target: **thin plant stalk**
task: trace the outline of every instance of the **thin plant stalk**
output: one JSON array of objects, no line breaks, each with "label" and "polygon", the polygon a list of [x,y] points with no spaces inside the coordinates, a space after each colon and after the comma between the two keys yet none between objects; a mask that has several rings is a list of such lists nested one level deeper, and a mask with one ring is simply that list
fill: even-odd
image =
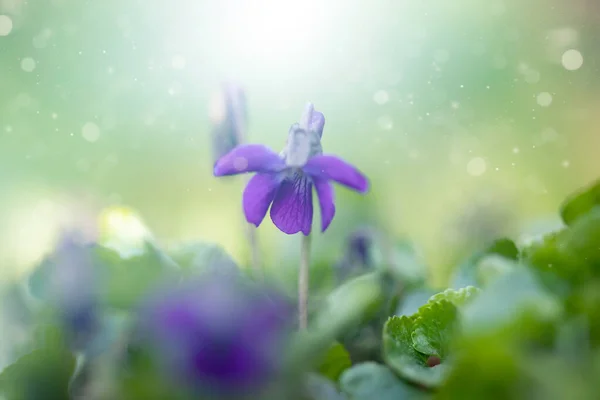
[{"label": "thin plant stalk", "polygon": [[305,330],[308,326],[308,303],[309,281],[310,253],[311,243],[311,239],[310,235],[305,236],[303,235],[302,237],[299,273],[298,282],[298,303],[299,325],[300,330]]},{"label": "thin plant stalk", "polygon": [[255,278],[260,279],[264,279],[264,272],[261,266],[260,253],[258,243],[257,227],[250,223],[247,223],[247,238],[249,243],[251,254],[251,266],[254,274],[256,275]]}]

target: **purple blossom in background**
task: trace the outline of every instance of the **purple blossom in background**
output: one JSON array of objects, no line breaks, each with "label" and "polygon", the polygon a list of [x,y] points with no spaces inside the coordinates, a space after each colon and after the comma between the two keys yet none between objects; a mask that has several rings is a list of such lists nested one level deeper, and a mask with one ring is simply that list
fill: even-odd
[{"label": "purple blossom in background", "polygon": [[349,277],[361,273],[366,272],[373,267],[373,261],[371,255],[371,249],[373,245],[374,235],[372,231],[368,229],[358,229],[350,234],[347,239],[345,252],[343,258],[337,263],[335,267],[337,278],[340,283],[344,281]]},{"label": "purple blossom in background", "polygon": [[192,282],[155,295],[145,303],[140,314],[138,327],[141,341],[156,355],[165,372],[179,385],[212,396],[225,396],[258,392],[274,380],[281,367],[282,355],[291,330],[294,313],[292,304],[277,295],[268,296],[264,289],[252,286],[240,278],[215,275]]},{"label": "purple blossom in background", "polygon": [[96,293],[97,283],[90,248],[76,241],[73,235],[65,235],[61,240],[48,267],[48,272],[50,299],[57,311],[70,344],[76,350],[81,350],[96,332],[99,322],[99,312]]},{"label": "purple blossom in background", "polygon": [[334,191],[331,180],[361,193],[367,192],[369,186],[367,178],[352,165],[333,155],[323,154],[321,142],[325,119],[322,113],[315,110],[310,102],[306,108],[300,123],[292,125],[289,131],[285,149],[279,154],[262,145],[254,144],[242,145],[237,147],[218,160],[214,168],[214,176],[225,176],[251,172],[256,172],[255,176],[250,179],[243,193],[243,209],[248,222],[259,226],[270,206],[270,215],[273,222],[283,233],[290,234],[301,232],[305,235],[310,235],[313,216],[312,187],[316,189],[322,214],[321,230],[325,231],[330,224],[335,214]]},{"label": "purple blossom in background", "polygon": [[243,143],[247,124],[247,114],[246,97],[242,88],[233,83],[225,83],[219,92],[215,94],[211,100],[209,114],[212,124],[212,141],[214,162],[240,144]]}]

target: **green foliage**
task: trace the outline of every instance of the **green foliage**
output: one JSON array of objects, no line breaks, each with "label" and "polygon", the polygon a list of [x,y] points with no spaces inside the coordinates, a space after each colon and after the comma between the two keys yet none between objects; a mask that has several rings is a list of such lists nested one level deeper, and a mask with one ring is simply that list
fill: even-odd
[{"label": "green foliage", "polygon": [[339,377],[346,369],[351,367],[352,365],[349,354],[342,344],[335,342],[329,349],[325,355],[319,367],[320,374],[334,381],[337,381]]},{"label": "green foliage", "polygon": [[565,224],[572,225],[576,220],[589,212],[594,208],[600,206],[600,179],[588,187],[568,197],[563,203],[560,208],[560,215]]},{"label": "green foliage", "polygon": [[355,366],[345,372],[341,378],[341,385],[343,392],[347,394],[349,400],[370,400],[375,398],[379,400],[418,399],[425,398],[427,396],[398,379],[389,369],[382,365],[370,362],[366,362]]},{"label": "green foliage", "polygon": [[40,399],[61,400],[69,398],[69,383],[76,366],[75,358],[66,347],[60,329],[54,326],[42,326],[34,332],[32,343],[33,350],[18,359],[0,373],[0,395],[9,400],[36,400]]}]

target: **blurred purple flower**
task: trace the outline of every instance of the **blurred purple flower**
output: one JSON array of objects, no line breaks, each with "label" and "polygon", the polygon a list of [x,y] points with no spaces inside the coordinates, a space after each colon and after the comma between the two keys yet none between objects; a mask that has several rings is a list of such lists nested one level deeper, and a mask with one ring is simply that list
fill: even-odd
[{"label": "blurred purple flower", "polygon": [[270,215],[273,222],[283,233],[290,234],[301,232],[305,235],[310,235],[313,217],[312,186],[317,192],[322,215],[321,230],[326,231],[335,214],[334,190],[330,181],[334,181],[361,193],[367,192],[369,186],[367,178],[352,165],[335,156],[322,154],[321,139],[325,122],[324,116],[309,103],[306,107],[300,123],[292,125],[289,131],[285,149],[279,155],[263,145],[251,144],[238,146],[218,160],[214,168],[214,176],[225,176],[251,172],[258,173],[249,180],[243,194],[243,207],[246,218],[249,223],[259,226],[271,205]]},{"label": "blurred purple flower", "polygon": [[374,240],[374,233],[368,229],[357,229],[349,235],[347,239],[345,252],[342,259],[337,263],[335,267],[337,278],[340,283],[352,276],[358,273],[366,272],[373,267],[373,261],[371,255],[371,250]]},{"label": "blurred purple flower", "polygon": [[57,311],[70,344],[76,350],[80,350],[92,337],[98,328],[99,320],[99,313],[97,299],[97,285],[93,262],[89,246],[76,242],[74,235],[65,235],[61,240],[53,256],[52,261],[49,265],[50,270],[48,275],[50,292],[50,299]]},{"label": "blurred purple flower", "polygon": [[245,134],[247,122],[246,96],[242,88],[233,83],[224,83],[221,89],[211,100],[209,114],[213,127],[212,130],[212,139],[214,163],[224,155],[243,142]]},{"label": "blurred purple flower", "polygon": [[244,283],[241,278],[216,276],[193,282],[189,282],[172,290],[155,295],[142,306],[138,325],[141,341],[157,356],[161,366],[176,382],[188,388],[212,395],[225,396],[259,391],[271,382],[280,369],[285,342],[291,330],[294,313],[293,306],[281,297],[266,295],[265,291]]}]

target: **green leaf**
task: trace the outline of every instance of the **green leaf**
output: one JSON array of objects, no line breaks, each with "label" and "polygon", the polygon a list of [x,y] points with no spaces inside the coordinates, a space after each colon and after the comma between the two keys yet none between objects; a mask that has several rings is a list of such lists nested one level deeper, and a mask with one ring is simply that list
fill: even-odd
[{"label": "green leaf", "polygon": [[457,318],[457,308],[450,301],[444,300],[440,300],[426,304],[421,308],[417,314],[413,324],[414,329],[411,335],[414,348],[419,352],[429,356],[436,356],[443,360],[447,357],[451,339],[456,328]]},{"label": "green leaf", "polygon": [[329,349],[319,367],[320,374],[336,382],[343,371],[352,366],[349,353],[341,343],[335,342]]},{"label": "green leaf", "polygon": [[569,229],[565,231],[558,241],[558,248],[571,258],[578,260],[580,263],[591,267],[592,271],[595,276],[600,276],[600,206],[593,209],[573,222]]},{"label": "green leaf", "polygon": [[442,364],[430,368],[427,364],[429,356],[417,351],[414,346],[412,335],[415,329],[415,322],[413,318],[405,316],[399,317],[395,316],[390,318],[384,326],[383,337],[383,352],[386,363],[398,374],[406,379],[418,383],[427,387],[437,387],[441,382],[445,373],[446,365]]},{"label": "green leaf", "polygon": [[435,397],[440,400],[447,400],[462,399],[475,400],[489,398],[507,400],[533,398],[519,390],[532,387],[524,384],[519,371],[520,353],[514,348],[509,346],[493,337],[478,337],[464,343],[465,347],[460,349],[453,361],[453,367],[449,372],[444,383],[438,390]]},{"label": "green leaf", "polygon": [[510,329],[514,324],[522,322],[524,318],[530,318],[537,321],[543,321],[552,320],[562,313],[561,303],[539,283],[534,275],[527,268],[520,268],[508,274],[500,277],[471,301],[462,308],[463,324],[463,333],[478,334],[503,329]]},{"label": "green leaf", "polygon": [[564,241],[564,236],[569,234],[567,230],[563,230],[546,235],[543,237],[542,241],[534,243],[523,250],[522,261],[533,268],[540,277],[543,283],[557,293],[566,293],[570,288],[580,286],[590,279],[590,270],[588,265],[582,262],[574,255],[568,253],[563,245],[559,244]]},{"label": "green leaf", "polygon": [[36,349],[20,358],[0,373],[0,394],[10,400],[36,400],[40,399],[57,400],[68,399],[69,381],[74,372],[76,363],[72,354],[60,343],[55,343],[58,335],[51,329],[45,332],[39,331],[38,343],[43,343],[47,346]]},{"label": "green leaf", "polygon": [[381,306],[385,300],[385,295],[382,289],[382,276],[378,271],[360,276],[351,280],[340,286],[328,296],[321,310],[317,315],[313,324],[314,329],[330,332],[326,335],[332,335],[336,337],[341,333],[351,327],[372,319],[379,311]]},{"label": "green leaf", "polygon": [[405,287],[421,286],[427,280],[427,267],[424,263],[422,257],[417,251],[412,243],[408,241],[401,241],[392,246],[388,249],[384,240],[379,239],[373,249],[373,258],[375,264],[389,272],[397,281],[402,282]]},{"label": "green leaf", "polygon": [[347,400],[346,396],[338,390],[331,380],[316,374],[309,374],[306,381],[305,388],[307,400]]},{"label": "green leaf", "polygon": [[490,255],[487,255],[480,260],[477,265],[477,272],[476,281],[482,286],[487,286],[499,277],[514,271],[518,266],[516,262],[510,259],[494,254]]},{"label": "green leaf", "polygon": [[439,302],[444,300],[449,302],[453,304],[454,306],[459,307],[464,305],[481,291],[477,288],[472,286],[468,286],[457,290],[455,289],[447,289],[430,297],[428,304]]},{"label": "green leaf", "polygon": [[398,379],[387,367],[373,362],[367,362],[355,366],[344,372],[340,380],[342,391],[347,394],[350,400],[386,400],[419,399],[426,398],[426,395]]},{"label": "green leaf", "polygon": [[560,214],[562,219],[566,225],[571,225],[579,218],[591,211],[595,207],[600,206],[600,179],[591,185],[569,196],[563,203],[560,208]]},{"label": "green leaf", "polygon": [[143,253],[123,258],[115,251],[99,245],[93,247],[94,260],[98,268],[102,269],[106,278],[103,287],[103,299],[110,306],[120,309],[129,309],[137,304],[143,296],[159,284],[168,279],[177,279],[180,273],[179,269],[173,261],[152,244],[147,243]]},{"label": "green leaf", "polygon": [[237,274],[239,269],[236,263],[232,258],[221,246],[211,243],[194,242],[183,244],[167,252],[181,268],[186,275],[194,275],[210,271],[211,272],[230,274]]},{"label": "green leaf", "polygon": [[477,265],[486,255],[496,255],[504,257],[508,259],[516,260],[518,259],[519,251],[514,242],[509,239],[503,238],[495,241],[484,249],[475,253],[469,257],[459,265],[454,273],[454,277],[452,283],[452,287],[457,288],[477,285],[478,283],[477,277],[478,271]]},{"label": "green leaf", "polygon": [[410,290],[404,294],[397,309],[395,314],[399,316],[405,315],[410,316],[418,311],[419,308],[428,302],[431,297],[438,292],[430,288],[425,287],[421,287],[421,288]]}]

